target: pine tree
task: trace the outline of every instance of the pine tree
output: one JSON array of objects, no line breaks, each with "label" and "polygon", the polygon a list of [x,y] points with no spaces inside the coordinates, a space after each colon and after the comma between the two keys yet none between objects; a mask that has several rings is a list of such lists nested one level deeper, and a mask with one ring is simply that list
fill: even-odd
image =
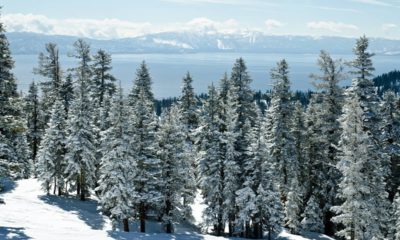
[{"label": "pine tree", "polygon": [[161,122],[157,140],[159,145],[158,155],[161,161],[161,178],[163,183],[161,185],[161,193],[163,200],[161,201],[162,217],[167,233],[173,232],[173,222],[182,219],[185,213],[184,203],[187,191],[185,184],[185,177],[187,169],[186,164],[188,159],[185,131],[182,122],[179,109],[177,106],[172,106],[168,112],[163,116]]},{"label": "pine tree", "polygon": [[92,86],[91,92],[92,90],[92,99],[94,102],[95,107],[103,106],[103,103],[105,95],[112,96],[116,91],[116,87],[115,83],[116,79],[110,72],[112,69],[111,63],[112,59],[110,54],[105,51],[100,49],[97,54],[93,56],[93,62],[92,69],[93,73]]},{"label": "pine tree", "polygon": [[92,110],[89,98],[89,82],[91,74],[89,65],[90,59],[90,46],[81,39],[74,43],[76,52],[75,56],[79,61],[79,66],[75,69],[77,80],[77,84],[75,87],[75,97],[70,110],[67,124],[68,132],[69,132],[67,140],[67,156],[68,162],[65,172],[67,175],[69,180],[76,181],[77,193],[82,201],[85,200],[89,188],[94,186],[96,179],[96,163],[97,161],[95,157],[96,149],[95,127],[93,123],[93,119],[91,114]]},{"label": "pine tree", "polygon": [[66,143],[66,124],[65,113],[62,102],[58,99],[56,99],[51,112],[51,117],[44,135],[40,149],[38,153],[37,171],[39,180],[42,182],[42,188],[49,193],[52,186],[54,195],[56,192],[56,188],[59,196],[62,194],[65,181],[65,177],[64,173],[66,165],[65,157],[66,149],[65,145]]},{"label": "pine tree", "polygon": [[343,114],[340,120],[343,131],[340,142],[341,150],[342,153],[337,166],[343,177],[339,185],[338,197],[343,201],[341,205],[331,208],[338,215],[333,218],[333,222],[342,224],[344,228],[337,232],[336,235],[351,239],[379,239],[383,238],[383,234],[382,229],[387,220],[386,204],[388,195],[385,189],[384,179],[385,175],[382,169],[382,161],[383,155],[374,141],[372,136],[365,131],[363,115],[364,113],[360,99],[352,93],[351,89],[346,91],[346,101],[343,110]]},{"label": "pine tree", "polygon": [[25,111],[27,123],[27,133],[26,133],[28,145],[29,145],[31,155],[30,157],[33,161],[34,166],[36,163],[37,154],[39,149],[43,126],[42,125],[39,106],[39,102],[38,89],[36,83],[32,82],[29,88],[28,94],[25,98]]},{"label": "pine tree", "polygon": [[130,136],[128,120],[128,110],[122,94],[122,90],[119,90],[118,96],[113,99],[111,111],[109,118],[110,123],[110,127],[103,132],[102,142],[103,152],[103,156],[101,160],[100,177],[96,191],[98,191],[100,200],[99,202],[102,211],[109,214],[114,226],[121,220],[123,221],[124,231],[129,231],[128,219],[134,216],[132,200],[135,196],[133,194],[132,177],[135,173],[135,164],[133,161],[134,152],[133,154],[130,144]]},{"label": "pine tree", "polygon": [[322,99],[320,111],[318,118],[320,122],[319,139],[320,137],[319,144],[320,152],[324,152],[324,155],[320,159],[323,163],[323,170],[320,170],[323,175],[325,184],[323,198],[320,200],[322,204],[325,234],[334,235],[335,227],[331,220],[334,214],[330,211],[330,207],[335,203],[335,199],[339,178],[339,174],[335,166],[337,162],[338,148],[337,148],[341,132],[339,124],[337,120],[340,116],[343,103],[343,89],[338,85],[345,77],[343,71],[343,65],[341,59],[337,60],[333,60],[327,52],[321,51],[318,61],[318,65],[321,71],[321,75],[312,74],[311,76],[314,80],[314,84],[317,89],[321,91],[319,94]]},{"label": "pine tree", "polygon": [[223,204],[224,198],[223,194],[225,181],[225,168],[224,159],[221,155],[220,150],[220,144],[221,134],[219,131],[219,107],[218,94],[214,85],[210,85],[208,91],[208,97],[203,106],[202,110],[201,133],[202,133],[200,146],[198,171],[200,179],[199,181],[199,185],[206,207],[203,212],[203,218],[206,226],[213,226],[215,234],[219,236],[223,234],[225,224],[223,218],[224,210],[224,206]]},{"label": "pine tree", "polygon": [[130,97],[130,104],[132,107],[132,112],[130,121],[133,135],[133,142],[132,146],[135,154],[133,161],[137,167],[137,171],[132,181],[133,181],[135,192],[134,204],[139,215],[140,225],[140,231],[145,233],[145,222],[147,211],[150,207],[158,204],[160,200],[160,161],[157,156],[156,135],[157,122],[154,110],[154,100],[151,88],[151,79],[146,65],[143,61],[136,73],[136,77]]},{"label": "pine tree", "polygon": [[5,33],[5,29],[2,23],[0,21],[0,131],[2,150],[2,156],[3,162],[7,162],[8,169],[7,171],[11,176],[18,177],[28,177],[30,165],[28,164],[27,153],[25,135],[25,119],[23,119],[23,102],[18,93],[17,92],[17,87],[16,80],[12,72],[14,66],[14,62],[12,59],[8,41]]},{"label": "pine tree", "polygon": [[[225,179],[223,189],[223,197],[224,199],[223,204],[224,213],[223,220],[228,223],[229,232],[229,236],[232,236],[236,228],[237,210],[236,191],[240,189],[241,183],[240,177],[241,169],[238,160],[240,153],[237,149],[237,140],[239,137],[240,132],[238,132],[238,118],[239,114],[237,113],[238,105],[235,87],[231,82],[232,85],[228,92],[226,104],[226,117],[225,122],[226,130],[222,134],[223,150],[222,154],[223,164],[225,168],[224,173],[224,177]],[[250,123],[248,120],[247,126],[250,127]]]},{"label": "pine tree", "polygon": [[302,222],[301,220],[302,229],[313,232],[319,232],[319,233],[323,232],[324,227],[323,222],[323,213],[318,200],[313,194],[308,201],[305,209],[302,215]]},{"label": "pine tree", "polygon": [[196,150],[194,144],[196,140],[195,131],[199,124],[199,118],[197,110],[198,106],[198,101],[195,95],[194,90],[192,86],[193,79],[188,72],[183,79],[183,85],[182,92],[181,96],[179,100],[179,107],[183,125],[185,130],[186,148],[186,154],[188,155],[187,162],[183,163],[185,167],[186,171],[186,175],[184,178],[186,182],[184,183],[185,187],[183,194],[183,206],[185,214],[184,213],[185,218],[192,218],[191,213],[191,209],[190,204],[192,204],[194,200],[196,189],[195,177],[196,173],[195,171],[197,163],[195,159],[196,157]]},{"label": "pine tree", "polygon": [[382,124],[381,128],[382,133],[381,142],[383,149],[388,156],[389,160],[387,168],[389,174],[388,174],[386,182],[387,182],[387,190],[389,194],[389,200],[393,202],[394,197],[400,185],[399,177],[400,157],[400,144],[398,140],[400,136],[400,113],[398,107],[399,101],[400,103],[399,97],[395,95],[393,91],[388,91],[384,93],[382,102],[380,108],[380,114],[382,118]]},{"label": "pine tree", "polygon": [[290,84],[288,76],[288,66],[285,60],[278,62],[276,68],[272,69],[271,73],[271,77],[274,81],[273,90],[273,94],[270,107],[267,113],[270,119],[269,122],[267,139],[268,143],[269,153],[272,162],[277,165],[277,169],[279,177],[279,186],[281,194],[281,198],[284,203],[286,202],[286,197],[289,189],[291,174],[289,171],[289,167],[292,163],[294,150],[293,147],[293,137],[290,131],[291,127],[292,107],[290,100],[291,96],[290,88]]},{"label": "pine tree", "polygon": [[59,59],[59,51],[57,45],[54,43],[47,43],[45,46],[46,53],[41,52],[39,55],[39,62],[38,67],[34,69],[34,73],[42,76],[48,79],[47,81],[42,81],[40,84],[42,88],[42,93],[41,108],[43,112],[43,121],[45,125],[49,121],[52,108],[55,101],[59,96],[62,84],[62,72]]},{"label": "pine tree", "polygon": [[[276,187],[276,183],[274,175],[275,173],[275,168],[271,161],[267,157],[261,166],[262,178],[261,176],[262,181],[259,186],[257,190],[256,208],[258,209],[259,216],[262,230],[268,232],[268,239],[271,240],[272,239],[272,235],[279,232],[283,224],[283,220],[284,216],[282,206],[280,199],[280,194]],[[262,136],[260,140],[262,145],[266,145],[265,140]],[[261,238],[263,236],[262,231],[261,234],[255,237]]]}]

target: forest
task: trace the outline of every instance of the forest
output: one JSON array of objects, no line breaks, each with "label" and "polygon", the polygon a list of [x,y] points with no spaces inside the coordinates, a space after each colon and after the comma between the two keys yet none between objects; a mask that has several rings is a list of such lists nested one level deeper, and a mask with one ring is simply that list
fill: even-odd
[{"label": "forest", "polygon": [[[300,234],[302,230],[323,233],[343,239],[400,239],[400,219],[399,170],[400,101],[398,93],[400,75],[397,70],[373,79],[373,53],[368,51],[369,40],[364,35],[358,39],[353,49],[354,59],[348,62],[333,58],[324,50],[316,61],[321,72],[310,74],[316,88],[308,92],[291,91],[290,66],[284,58],[269,72],[274,86],[266,92],[256,91],[250,87],[252,81],[243,58],[236,59],[230,73],[225,73],[219,81],[209,87],[207,93],[196,95],[192,85],[193,79],[188,72],[183,78],[181,96],[171,99],[156,100],[153,95],[151,75],[145,62],[137,67],[132,89],[124,91],[111,73],[113,57],[104,50],[98,50],[93,54],[89,44],[79,38],[75,43],[73,56],[77,61],[76,68],[61,69],[57,43],[48,43],[38,58],[38,65],[34,72],[47,80],[31,83],[28,93],[19,93],[13,71],[14,65],[4,27],[0,22],[0,175],[17,179],[34,177],[40,180],[44,193],[61,196],[76,195],[82,202],[93,196],[98,197],[102,213],[112,219],[114,227],[129,231],[129,222],[136,221],[140,223],[140,232],[146,232],[146,219],[154,219],[164,224],[166,233],[173,233],[176,222],[189,221],[193,218],[191,206],[198,191],[201,195],[206,206],[203,215],[202,231],[219,236],[233,236],[249,238],[270,238],[284,227],[294,234]],[[341,81],[351,78],[351,86],[342,87]]]}]

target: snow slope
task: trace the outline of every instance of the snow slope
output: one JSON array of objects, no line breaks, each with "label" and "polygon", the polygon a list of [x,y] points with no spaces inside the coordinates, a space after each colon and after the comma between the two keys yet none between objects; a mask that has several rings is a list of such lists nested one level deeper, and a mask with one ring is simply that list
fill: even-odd
[{"label": "snow slope", "polygon": [[[162,233],[162,229],[160,223],[154,222],[148,222],[147,227],[152,233],[146,233],[111,231],[111,223],[108,218],[100,214],[97,210],[97,204],[95,200],[90,200],[82,202],[72,197],[59,197],[51,195],[47,196],[40,188],[40,183],[35,179],[28,179],[26,180],[20,180],[15,183],[8,181],[5,185],[5,192],[0,195],[6,203],[5,205],[0,205],[0,239],[10,239],[17,240],[21,239],[58,240],[93,240],[113,239],[128,240],[144,239],[149,240],[179,239],[198,240],[202,239],[207,240],[227,239],[225,238],[198,234],[189,226],[177,226],[175,234],[168,234]],[[280,234],[279,239],[301,240],[306,239],[331,239],[320,235],[310,233],[309,238],[291,235],[284,231]],[[196,217],[200,216],[201,203],[199,199],[195,199],[198,205],[193,207],[196,212]],[[131,229],[135,230],[136,225],[132,224]]]}]

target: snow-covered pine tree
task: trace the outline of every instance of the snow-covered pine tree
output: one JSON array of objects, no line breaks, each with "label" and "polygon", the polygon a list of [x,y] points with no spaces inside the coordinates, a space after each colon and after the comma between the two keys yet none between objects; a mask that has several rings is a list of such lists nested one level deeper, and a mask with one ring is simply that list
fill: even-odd
[{"label": "snow-covered pine tree", "polygon": [[323,232],[324,227],[323,222],[323,213],[321,208],[320,207],[319,199],[318,199],[313,195],[312,194],[306,205],[306,207],[302,215],[302,222],[301,220],[302,229],[313,232],[319,232],[319,233]]},{"label": "snow-covered pine tree", "polygon": [[39,60],[38,67],[34,69],[34,73],[42,76],[48,80],[46,81],[41,81],[40,85],[42,89],[41,107],[44,125],[46,125],[50,118],[52,107],[55,101],[59,96],[62,84],[62,72],[59,59],[59,51],[57,45],[54,43],[47,43],[45,46],[46,53],[41,52],[38,58]]},{"label": "snow-covered pine tree", "polygon": [[[245,160],[246,162],[246,153],[249,146],[248,142],[246,142],[245,137],[246,132],[242,131],[246,121],[250,121],[250,126],[252,127],[256,118],[256,110],[255,105],[253,102],[253,92],[250,87],[252,80],[247,72],[247,68],[243,59],[241,58],[236,60],[232,69],[230,81],[232,85],[232,89],[234,98],[232,100],[235,104],[236,111],[237,117],[237,125],[236,130],[239,135],[235,144],[235,148],[239,155],[236,158],[237,163],[242,170]],[[244,181],[244,177],[240,177],[240,187]]]},{"label": "snow-covered pine tree", "polygon": [[5,29],[2,22],[0,22],[0,134],[3,140],[0,144],[2,145],[2,159],[7,162],[9,173],[15,177],[25,177],[29,172],[30,165],[26,162],[28,161],[26,153],[27,153],[25,136],[25,130],[26,123],[24,118],[23,120],[23,101],[17,92],[17,87],[16,80],[12,72],[14,66],[14,62],[12,59],[8,41],[5,33]]},{"label": "snow-covered pine tree", "polygon": [[[226,118],[225,122],[226,128],[222,135],[222,140],[224,145],[223,158],[223,163],[225,168],[224,173],[224,178],[225,178],[223,190],[224,206],[224,221],[228,223],[229,236],[232,236],[236,229],[236,222],[238,211],[236,200],[236,191],[240,189],[241,183],[240,176],[241,170],[238,160],[240,153],[237,149],[237,140],[240,136],[238,130],[238,118],[239,114],[237,113],[238,105],[238,99],[236,87],[231,80],[230,84],[232,84],[228,92],[226,110]],[[250,127],[250,122],[248,119],[248,130]]]},{"label": "snow-covered pine tree", "polygon": [[152,207],[159,205],[161,185],[160,178],[160,161],[157,155],[157,147],[156,136],[157,122],[154,107],[154,99],[151,87],[151,79],[145,62],[142,62],[137,70],[133,88],[130,96],[129,102],[131,106],[131,112],[130,121],[133,135],[132,140],[132,145],[135,155],[133,160],[137,168],[136,173],[132,180],[135,193],[134,201],[135,207],[139,215],[140,225],[140,231],[145,233],[145,221],[148,210]]},{"label": "snow-covered pine tree", "polygon": [[[324,134],[324,124],[325,126],[322,104],[322,95],[318,93],[314,93],[311,98],[306,111],[305,124],[306,129],[305,134],[306,137],[303,143],[303,147],[307,161],[302,169],[306,172],[301,173],[306,179],[304,195],[305,211],[317,210],[322,211],[321,206],[325,206],[327,192],[326,192],[328,181],[326,178],[326,171],[328,171],[326,164],[327,161],[328,149],[324,147],[327,141]],[[323,222],[323,216],[318,213],[305,212],[303,217],[314,216],[320,216],[320,219],[313,219],[313,221]],[[308,230],[309,225],[305,224],[301,224],[304,230]],[[319,208],[315,208],[314,206],[309,206],[309,204],[314,204],[318,203]],[[319,229],[319,233],[324,231],[324,225],[322,225],[322,229]],[[313,201],[309,200],[313,197]],[[324,204],[320,206],[321,203],[325,203]]]},{"label": "snow-covered pine tree", "polygon": [[203,217],[206,227],[212,226],[214,232],[217,236],[221,236],[223,234],[225,226],[225,222],[223,218],[224,210],[224,195],[223,195],[225,180],[225,171],[224,159],[220,152],[220,144],[221,134],[219,130],[220,125],[219,115],[220,107],[218,99],[218,93],[213,84],[208,88],[208,99],[203,103],[200,127],[202,136],[201,136],[198,171],[199,173],[199,185],[206,207],[203,212]]},{"label": "snow-covered pine tree", "polygon": [[[283,225],[284,215],[280,197],[280,194],[276,185],[276,177],[274,176],[276,173],[276,168],[274,163],[270,161],[270,158],[268,157],[268,153],[264,154],[267,156],[264,160],[261,166],[261,177],[262,181],[259,186],[257,190],[256,208],[259,214],[261,226],[262,231],[268,232],[268,239],[271,240],[273,234],[279,233]],[[262,134],[260,140],[260,146],[266,146],[265,131],[265,120],[262,129]],[[264,152],[268,149],[265,147]],[[263,232],[261,232],[261,236],[263,236]],[[261,238],[260,236],[257,237]]]},{"label": "snow-covered pine tree", "polygon": [[67,159],[68,161],[65,172],[67,175],[69,180],[76,182],[77,193],[82,201],[83,201],[88,193],[89,188],[94,186],[96,179],[95,180],[96,164],[97,160],[95,159],[96,149],[95,127],[93,123],[92,112],[89,93],[89,86],[91,73],[89,64],[90,60],[90,46],[80,38],[79,40],[74,43],[75,51],[76,51],[74,56],[78,59],[79,63],[78,67],[75,70],[77,81],[75,88],[75,96],[70,109],[67,124],[68,133],[67,142]]},{"label": "snow-covered pine tree", "polygon": [[341,132],[339,122],[337,121],[340,116],[343,103],[343,90],[339,85],[340,81],[344,80],[343,65],[341,59],[335,60],[325,51],[321,51],[318,61],[318,65],[321,71],[321,75],[313,74],[311,76],[314,80],[314,86],[321,91],[320,94],[322,99],[321,106],[321,113],[318,118],[320,121],[320,136],[321,140],[318,144],[325,155],[321,157],[321,161],[325,162],[323,171],[325,186],[325,193],[321,201],[323,213],[325,234],[334,235],[335,227],[331,220],[333,214],[330,210],[330,208],[335,202],[337,187],[340,176],[335,166],[337,162],[338,148],[337,148]]},{"label": "snow-covered pine tree", "polygon": [[396,193],[397,193],[400,186],[400,145],[399,141],[400,135],[400,112],[398,107],[400,102],[399,97],[395,95],[395,93],[391,91],[388,91],[384,93],[382,102],[380,108],[380,115],[382,118],[382,134],[381,143],[386,154],[388,154],[389,159],[388,166],[388,171],[389,173],[386,180],[387,186],[387,190],[389,194],[389,199],[392,203]]},{"label": "snow-covered pine tree", "polygon": [[188,71],[186,75],[183,79],[183,84],[181,96],[179,100],[179,107],[183,125],[182,126],[185,130],[186,147],[187,161],[183,163],[184,165],[186,176],[184,177],[185,183],[184,182],[185,187],[183,193],[183,202],[184,214],[185,218],[192,218],[190,203],[191,204],[193,203],[196,191],[196,186],[195,177],[197,174],[195,171],[197,168],[198,163],[196,161],[196,149],[194,145],[196,141],[197,136],[195,131],[199,125],[198,106],[198,100],[196,97],[192,84],[193,80]]},{"label": "snow-covered pine tree", "polygon": [[42,188],[49,194],[52,186],[53,188],[53,194],[57,193],[60,197],[64,189],[65,177],[64,173],[66,165],[65,155],[66,151],[66,126],[65,111],[62,103],[60,99],[56,99],[53,106],[49,123],[44,135],[38,154],[37,169],[38,177],[42,184]]},{"label": "snow-covered pine tree", "polygon": [[271,77],[273,81],[273,93],[271,101],[271,105],[267,112],[268,119],[267,124],[267,141],[268,153],[271,163],[276,166],[278,186],[281,195],[281,199],[285,209],[285,223],[292,233],[298,233],[300,222],[299,220],[302,201],[301,202],[302,194],[299,181],[300,173],[299,161],[295,153],[295,146],[293,126],[293,106],[291,100],[290,82],[288,75],[288,64],[284,59],[278,62],[276,68],[271,69]]},{"label": "snow-covered pine tree", "polygon": [[161,188],[161,195],[163,199],[161,202],[162,220],[164,222],[167,233],[173,233],[173,222],[182,219],[185,215],[185,198],[188,192],[186,188],[186,175],[188,158],[188,154],[185,129],[182,123],[179,106],[174,105],[164,114],[163,114],[158,135],[157,141],[159,145],[158,155],[161,161],[161,177],[162,181]]},{"label": "snow-covered pine tree", "polygon": [[[244,174],[245,179],[242,188],[237,191],[237,202],[239,210],[239,219],[245,226],[245,237],[262,238],[262,222],[260,214],[264,209],[257,208],[256,203],[258,199],[258,195],[257,193],[262,182],[263,169],[259,167],[265,162],[267,156],[265,138],[263,137],[264,131],[263,127],[264,119],[260,109],[257,109],[257,117],[254,124],[254,127],[250,127],[247,121],[247,127],[252,129],[246,133],[246,140],[249,144],[249,148],[247,150],[247,160],[244,164],[244,171],[240,174]],[[250,229],[252,225],[253,231],[250,230]],[[251,226],[249,225],[250,221],[251,222]]]},{"label": "snow-covered pine tree", "polygon": [[300,186],[300,190],[304,197],[304,191],[309,185],[309,176],[308,172],[309,170],[309,166],[305,151],[306,143],[305,145],[307,139],[306,134],[305,118],[304,107],[299,100],[294,103],[293,113],[292,128],[291,132],[293,135],[294,140],[294,144],[295,158],[297,159],[299,166],[299,172],[298,179]]},{"label": "snow-covered pine tree", "polygon": [[382,170],[382,160],[383,156],[382,152],[370,133],[366,129],[364,125],[364,116],[365,112],[362,107],[362,103],[356,94],[350,88],[345,92],[346,100],[343,109],[343,114],[340,120],[343,131],[341,135],[340,144],[341,151],[340,160],[337,166],[342,175],[342,179],[339,185],[338,197],[343,201],[340,205],[331,208],[337,215],[331,220],[338,224],[342,224],[343,228],[336,233],[337,235],[351,240],[358,239],[382,239],[384,236],[383,228],[387,221],[387,199],[388,195],[385,189],[385,174]]},{"label": "snow-covered pine tree", "polygon": [[37,85],[33,82],[29,86],[28,94],[25,98],[25,111],[27,123],[27,133],[26,131],[27,142],[29,146],[31,155],[30,158],[33,162],[34,167],[36,163],[37,154],[39,149],[43,126],[42,125],[39,106],[39,98]]},{"label": "snow-covered pine tree", "polygon": [[292,110],[290,84],[288,74],[288,65],[285,60],[281,60],[276,67],[271,70],[271,77],[273,81],[273,93],[271,101],[271,105],[267,112],[269,119],[268,124],[269,122],[267,137],[269,153],[271,160],[277,167],[277,172],[279,184],[278,184],[281,194],[281,198],[284,204],[286,201],[286,197],[289,190],[291,174],[294,174],[289,171],[289,166],[293,163],[291,163],[294,158],[294,140],[290,130],[291,130],[291,123],[293,111]]},{"label": "snow-covered pine tree", "polygon": [[130,145],[130,135],[128,117],[129,117],[125,99],[123,97],[121,88],[112,101],[112,106],[109,118],[110,126],[108,129],[102,132],[102,149],[103,155],[101,161],[100,176],[96,190],[99,192],[99,203],[103,212],[110,215],[114,228],[120,220],[123,222],[123,227],[124,231],[129,231],[129,218],[134,217],[133,203],[134,195],[134,191],[132,183],[132,177],[136,171],[133,159],[134,154]]}]

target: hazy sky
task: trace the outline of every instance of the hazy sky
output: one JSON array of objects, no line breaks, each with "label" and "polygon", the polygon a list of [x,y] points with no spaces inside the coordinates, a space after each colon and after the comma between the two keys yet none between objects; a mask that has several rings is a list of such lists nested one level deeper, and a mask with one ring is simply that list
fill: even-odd
[{"label": "hazy sky", "polygon": [[168,31],[184,31],[191,30],[198,31],[231,33],[257,30],[268,34],[287,35],[314,35],[358,36],[365,34],[370,37],[380,37],[400,39],[400,0],[263,0],[137,0],[69,0],[65,1],[53,0],[1,0],[3,7],[1,21],[5,23],[8,31],[27,31],[50,34],[62,34],[106,39],[111,38],[133,37],[148,33]]}]

